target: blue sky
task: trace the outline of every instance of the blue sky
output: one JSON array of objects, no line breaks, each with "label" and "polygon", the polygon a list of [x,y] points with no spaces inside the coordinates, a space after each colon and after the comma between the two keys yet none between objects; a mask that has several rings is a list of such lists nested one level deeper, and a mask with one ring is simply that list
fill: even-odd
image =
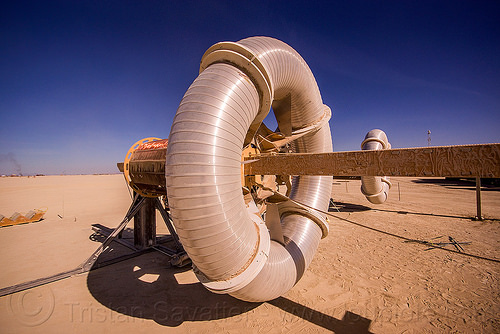
[{"label": "blue sky", "polygon": [[366,132],[373,128],[385,130],[394,148],[427,146],[427,129],[432,131],[432,145],[443,145],[500,142],[500,1],[348,1],[67,1],[14,1],[3,3],[0,14],[0,174],[20,173],[68,174],[116,172],[116,162],[122,161],[129,147],[137,140],[151,136],[167,138],[175,111],[185,91],[198,74],[199,61],[207,48],[220,41],[237,41],[248,36],[265,35],[281,39],[297,50],[309,64],[317,80],[324,102],[332,108],[331,124],[335,151],[357,150]]}]

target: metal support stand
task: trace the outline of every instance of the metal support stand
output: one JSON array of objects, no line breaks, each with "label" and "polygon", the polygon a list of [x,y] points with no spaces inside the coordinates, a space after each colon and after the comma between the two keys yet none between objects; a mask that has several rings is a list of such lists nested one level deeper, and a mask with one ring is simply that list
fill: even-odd
[{"label": "metal support stand", "polygon": [[476,207],[477,211],[476,216],[474,219],[474,220],[481,221],[485,218],[482,216],[481,203],[481,179],[480,177],[476,177]]},{"label": "metal support stand", "polygon": [[125,217],[119,225],[110,233],[102,244],[80,267],[82,273],[89,271],[97,260],[99,256],[110,244],[115,238],[120,237],[123,230],[129,222],[141,208],[145,200],[145,198],[137,194],[135,195],[134,200],[127,213]]},{"label": "metal support stand", "polygon": [[147,247],[154,246],[156,243],[156,213],[155,198],[145,198],[142,206],[138,212],[134,216],[134,246],[138,249],[143,249]]},{"label": "metal support stand", "polygon": [[[142,251],[148,249],[153,249],[158,251],[171,257],[171,265],[182,267],[190,263],[190,260],[183,248],[172,224],[169,214],[162,204],[159,198],[147,198],[135,193],[134,200],[123,221],[110,233],[103,229],[98,227],[95,231],[108,237],[103,243],[88,259],[82,266],[84,271],[90,270],[99,256],[109,245],[113,241],[117,241],[122,244],[126,243],[126,247],[133,248],[125,242],[119,239],[124,229],[130,220],[134,218],[134,247],[136,251]],[[170,235],[161,239],[157,238],[156,233],[156,210],[159,211],[169,231]],[[163,243],[171,240],[174,244],[174,249],[161,245]]]},{"label": "metal support stand", "polygon": [[[156,250],[170,257],[172,265],[180,267],[190,264],[190,260],[183,248],[173,226],[168,212],[158,198],[145,198],[136,193],[133,202],[123,220],[114,230],[98,224],[93,224],[93,231],[107,237],[104,241],[89,258],[76,268],[50,276],[0,289],[0,297],[53,282],[90,271],[90,270],[129,259],[147,252]],[[133,253],[124,255],[101,263],[96,264],[97,259],[107,248],[113,241],[117,242],[133,250]],[[170,233],[170,236],[157,237],[156,232],[156,211],[158,209]],[[134,244],[128,242],[120,237],[127,224],[134,218],[134,234]],[[160,244],[171,241],[174,245],[173,249]]]}]

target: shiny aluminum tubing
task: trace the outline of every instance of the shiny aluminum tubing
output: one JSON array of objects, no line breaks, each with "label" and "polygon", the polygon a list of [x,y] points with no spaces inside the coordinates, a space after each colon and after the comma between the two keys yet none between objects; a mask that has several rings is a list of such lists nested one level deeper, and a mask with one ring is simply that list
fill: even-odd
[{"label": "shiny aluminum tubing", "polygon": [[[391,184],[388,177],[372,176],[362,176],[361,179],[362,182],[361,191],[370,202],[374,204],[382,204],[387,200],[389,191]],[[374,129],[367,133],[361,145],[362,150],[373,150],[390,149],[391,145],[388,140],[386,135],[382,130]]]},{"label": "shiny aluminum tubing", "polygon": [[[251,37],[235,43],[229,42],[218,43],[208,49],[201,61],[200,73],[185,94],[176,113],[170,133],[166,159],[166,179],[168,198],[174,224],[182,244],[192,260],[199,279],[210,290],[217,293],[228,293],[237,298],[248,301],[264,301],[276,298],[288,291],[300,278],[311,262],[321,238],[327,235],[328,229],[325,217],[299,208],[286,202],[279,205],[284,244],[271,240],[265,224],[254,206],[246,207],[241,190],[241,149],[249,143],[258,127],[269,111],[272,103],[279,124],[286,124],[296,131],[317,123],[330,111],[323,103],[312,72],[298,53],[285,43],[269,37]],[[331,189],[331,176],[302,176],[293,178],[290,199],[323,211],[327,211]],[[292,148],[295,153],[310,152],[332,152],[331,133],[327,121],[322,127],[292,142]]]}]

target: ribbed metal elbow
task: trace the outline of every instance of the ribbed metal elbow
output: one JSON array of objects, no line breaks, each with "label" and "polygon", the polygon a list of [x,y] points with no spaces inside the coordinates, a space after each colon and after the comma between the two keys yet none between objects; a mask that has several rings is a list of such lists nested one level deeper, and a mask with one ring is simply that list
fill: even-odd
[{"label": "ribbed metal elbow", "polygon": [[[320,240],[328,232],[324,218],[314,213],[306,214],[288,205],[279,205],[284,244],[271,240],[262,218],[247,208],[242,195],[240,178],[242,148],[269,111],[271,101],[279,124],[287,124],[292,132],[308,126],[323,118],[328,108],[323,104],[314,76],[305,62],[296,51],[281,41],[266,37],[252,37],[233,43],[219,43],[210,48],[203,57],[199,76],[187,90],[178,108],[169,137],[166,174],[168,198],[173,220],[181,241],[192,260],[198,277],[207,288],[217,293],[228,293],[237,298],[249,301],[264,301],[277,298],[295,285],[311,262]],[[331,189],[331,177],[302,176],[293,178],[290,199],[320,210],[327,211]],[[332,152],[330,129],[327,122],[323,127],[294,141],[292,147],[295,152]]]},{"label": "ribbed metal elbow", "polygon": [[[363,176],[361,179],[362,183],[361,190],[367,199],[369,201],[374,204],[383,204],[387,199],[391,184],[388,177],[372,176]],[[382,130],[374,129],[367,133],[361,145],[362,150],[373,150],[390,149],[391,145],[388,140],[386,134]]]}]

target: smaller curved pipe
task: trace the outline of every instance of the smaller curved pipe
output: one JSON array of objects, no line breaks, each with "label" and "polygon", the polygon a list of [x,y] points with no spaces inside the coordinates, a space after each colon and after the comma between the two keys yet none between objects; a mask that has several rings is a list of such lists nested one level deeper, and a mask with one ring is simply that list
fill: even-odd
[{"label": "smaller curved pipe", "polygon": [[[389,191],[391,184],[388,177],[372,176],[364,176],[360,178],[362,182],[361,191],[370,202],[374,204],[382,204],[387,200]],[[391,145],[388,140],[386,135],[381,129],[373,129],[367,133],[361,145],[361,150],[373,150],[390,149]]]}]

